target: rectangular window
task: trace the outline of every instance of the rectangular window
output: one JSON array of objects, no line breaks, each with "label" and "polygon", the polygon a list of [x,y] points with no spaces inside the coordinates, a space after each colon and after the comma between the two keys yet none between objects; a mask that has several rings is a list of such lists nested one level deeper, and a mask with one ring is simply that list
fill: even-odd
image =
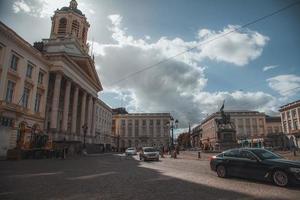
[{"label": "rectangular window", "polygon": [[39,72],[38,79],[38,84],[43,84],[44,73],[43,72]]},{"label": "rectangular window", "polygon": [[298,124],[297,120],[294,120],[294,130],[298,130]]},{"label": "rectangular window", "polygon": [[160,119],[156,120],[156,125],[159,126],[160,126],[160,120],[158,120]]},{"label": "rectangular window", "polygon": [[146,126],[146,120],[142,120],[142,125],[145,126]]},{"label": "rectangular window", "polygon": [[40,104],[42,95],[38,93],[37,93],[35,101],[35,105],[34,110],[35,112],[39,112],[40,110]]},{"label": "rectangular window", "polygon": [[150,126],[153,126],[153,120],[150,120]]},{"label": "rectangular window", "polygon": [[11,103],[12,103],[14,90],[15,84],[15,83],[9,80],[8,81],[7,85],[6,100],[5,98],[6,102]]},{"label": "rectangular window", "polygon": [[0,63],[2,59],[2,57],[3,47],[1,45],[0,47]]},{"label": "rectangular window", "polygon": [[10,66],[10,68],[16,71],[17,71],[18,61],[19,63],[19,58],[14,54],[12,54]]},{"label": "rectangular window", "polygon": [[125,120],[122,119],[121,121],[121,125],[124,126],[125,126]]},{"label": "rectangular window", "polygon": [[26,77],[31,78],[32,78],[33,66],[32,64],[28,63],[27,67],[26,76]]},{"label": "rectangular window", "polygon": [[30,92],[30,89],[29,89],[25,87],[24,90],[22,100],[22,106],[26,108],[28,108],[28,104]]},{"label": "rectangular window", "polygon": [[293,111],[292,109],[292,114],[293,118],[296,118],[296,109],[294,109]]}]

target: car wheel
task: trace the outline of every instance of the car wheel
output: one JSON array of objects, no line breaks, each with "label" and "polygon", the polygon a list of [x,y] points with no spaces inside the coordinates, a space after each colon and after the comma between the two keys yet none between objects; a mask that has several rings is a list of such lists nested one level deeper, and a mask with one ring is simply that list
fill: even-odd
[{"label": "car wheel", "polygon": [[159,158],[157,158],[156,161],[159,161]]},{"label": "car wheel", "polygon": [[227,172],[225,166],[221,165],[217,166],[217,168],[216,170],[218,177],[225,178],[227,177]]},{"label": "car wheel", "polygon": [[273,182],[277,185],[283,187],[284,187],[288,185],[288,178],[287,174],[283,171],[279,170],[276,170],[273,174]]}]

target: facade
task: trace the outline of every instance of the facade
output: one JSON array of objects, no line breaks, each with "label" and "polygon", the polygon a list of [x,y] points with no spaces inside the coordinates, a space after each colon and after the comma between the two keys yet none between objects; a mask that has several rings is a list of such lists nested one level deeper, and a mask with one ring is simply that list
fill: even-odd
[{"label": "facade", "polygon": [[299,148],[300,146],[300,126],[299,128],[300,122],[300,100],[293,102],[280,107],[280,109],[279,110],[281,115],[282,129],[285,135],[289,138],[290,142],[290,147],[295,147]]},{"label": "facade", "polygon": [[[236,132],[236,138],[240,144],[246,141],[250,143],[258,143],[262,142],[264,137],[266,136],[266,125],[265,114],[255,111],[246,111],[240,110],[242,111],[226,111],[226,114],[230,114],[230,121],[234,124]],[[196,127],[201,130],[200,133],[201,137],[199,142],[206,148],[215,149],[217,144],[220,142],[218,138],[218,128],[216,123],[216,119],[222,118],[220,112],[216,112],[209,116],[200,123],[200,127]]]},{"label": "facade", "polygon": [[16,147],[16,141],[21,139],[23,130],[29,132],[40,132],[47,133],[53,141],[55,147],[59,148],[61,144],[70,146],[69,152],[75,151],[83,143],[88,146],[96,143],[96,105],[98,102],[98,92],[102,91],[102,86],[96,71],[94,61],[88,53],[89,47],[87,43],[87,37],[89,25],[85,16],[77,7],[77,2],[72,0],[69,6],[56,10],[52,20],[52,27],[49,39],[43,39],[42,42],[37,42],[32,46],[17,34],[2,23],[0,23],[0,127],[1,150],[1,154],[5,154],[6,149],[10,149]]},{"label": "facade", "polygon": [[24,40],[12,30],[2,23],[0,21],[0,142],[0,156],[5,156],[8,149],[16,148],[16,142],[20,127],[30,128],[35,131],[43,131],[44,127],[46,101],[49,75],[49,62],[44,57],[42,53],[37,50]]},{"label": "facade", "polygon": [[113,138],[112,135],[112,110],[109,106],[99,99],[96,102],[96,116],[95,120],[96,126],[96,143],[100,144],[102,152],[103,151],[111,151],[113,146],[112,145]]},{"label": "facade", "polygon": [[137,147],[152,146],[157,147],[168,146],[169,144],[170,135],[169,128],[166,124],[170,122],[171,117],[170,113],[135,113],[121,114],[114,111],[113,117],[113,121],[112,130],[114,137],[114,142],[117,149],[123,150],[129,147]]},{"label": "facade", "polygon": [[272,134],[282,133],[282,128],[281,117],[279,116],[266,116],[266,127],[267,135]]},{"label": "facade", "polygon": [[202,138],[202,132],[201,125],[197,125],[197,126],[193,128],[191,132],[192,132],[191,135],[191,146],[194,148],[200,148],[201,146],[201,142],[200,138]]}]

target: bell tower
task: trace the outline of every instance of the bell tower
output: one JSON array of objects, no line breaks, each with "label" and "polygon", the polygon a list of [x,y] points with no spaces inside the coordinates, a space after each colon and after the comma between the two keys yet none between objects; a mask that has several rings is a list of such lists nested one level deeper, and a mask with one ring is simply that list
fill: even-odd
[{"label": "bell tower", "polygon": [[54,16],[51,18],[52,22],[52,26],[51,30],[50,39],[65,40],[75,39],[86,52],[88,52],[87,35],[90,25],[87,20],[87,19],[83,13],[77,8],[78,4],[75,0],[71,0],[69,6],[63,7],[61,9],[57,9],[55,12]]}]

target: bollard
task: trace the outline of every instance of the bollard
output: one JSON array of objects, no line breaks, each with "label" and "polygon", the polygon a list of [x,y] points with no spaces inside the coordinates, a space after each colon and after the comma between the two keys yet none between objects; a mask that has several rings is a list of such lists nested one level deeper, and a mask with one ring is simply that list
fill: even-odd
[{"label": "bollard", "polygon": [[178,158],[177,157],[177,153],[175,149],[174,154],[174,159]]},{"label": "bollard", "polygon": [[202,158],[201,157],[201,152],[199,150],[198,155],[198,159]]}]

